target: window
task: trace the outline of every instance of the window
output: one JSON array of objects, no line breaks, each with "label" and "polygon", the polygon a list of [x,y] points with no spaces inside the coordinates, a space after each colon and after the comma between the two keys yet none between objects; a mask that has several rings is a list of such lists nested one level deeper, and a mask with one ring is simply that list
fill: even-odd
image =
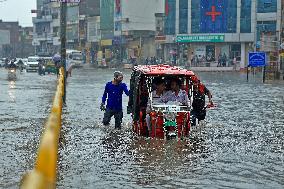
[{"label": "window", "polygon": [[236,33],[237,21],[237,0],[229,0],[228,3],[228,9],[226,15],[227,13],[227,29],[226,33]]},{"label": "window", "polygon": [[165,34],[168,35],[173,35],[175,34],[176,16],[176,0],[166,0],[166,10],[165,27]]},{"label": "window", "polygon": [[188,5],[188,0],[180,0],[179,3],[179,32],[180,34],[184,34],[188,33]]},{"label": "window", "polygon": [[243,33],[251,33],[251,8],[252,4],[251,0],[242,0],[241,3],[241,9],[240,26],[240,32]]},{"label": "window", "polygon": [[277,12],[277,0],[257,0],[258,5],[257,10],[258,13],[262,13]]},{"label": "window", "polygon": [[260,41],[260,36],[261,38],[262,33],[268,33],[270,32],[274,34],[276,33],[276,21],[258,21],[257,24],[257,41]]}]

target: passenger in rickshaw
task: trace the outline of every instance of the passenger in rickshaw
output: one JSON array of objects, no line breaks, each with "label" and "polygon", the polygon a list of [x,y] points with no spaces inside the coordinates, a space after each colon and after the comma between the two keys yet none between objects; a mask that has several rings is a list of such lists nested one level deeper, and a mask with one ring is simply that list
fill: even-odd
[{"label": "passenger in rickshaw", "polygon": [[149,133],[150,131],[151,133],[151,121],[149,113],[152,111],[151,107],[151,103],[153,104],[157,104],[161,103],[160,100],[165,93],[165,88],[166,88],[164,80],[159,78],[153,82],[156,89],[152,92],[152,102],[150,98],[148,100],[146,112],[147,113],[146,117],[146,121]]},{"label": "passenger in rickshaw", "polygon": [[171,90],[167,91],[162,97],[160,101],[164,103],[168,103],[169,101],[173,102],[177,102],[182,105],[187,106],[191,105],[190,104],[188,96],[186,91],[181,89],[181,83],[182,83],[180,79],[174,78],[176,79],[172,79],[170,84],[171,88]]}]

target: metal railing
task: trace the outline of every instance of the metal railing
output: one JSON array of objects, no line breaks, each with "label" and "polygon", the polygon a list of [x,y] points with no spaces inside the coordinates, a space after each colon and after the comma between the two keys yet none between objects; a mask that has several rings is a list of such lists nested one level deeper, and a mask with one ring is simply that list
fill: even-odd
[{"label": "metal railing", "polygon": [[57,89],[53,100],[53,104],[51,110],[51,112],[46,123],[43,134],[42,134],[34,169],[24,175],[22,179],[20,189],[52,189],[56,187],[56,171],[58,155],[58,147],[61,125],[61,120],[63,101],[62,97],[64,92],[64,76],[63,74],[64,72],[62,67],[60,70],[60,76],[58,80]]}]

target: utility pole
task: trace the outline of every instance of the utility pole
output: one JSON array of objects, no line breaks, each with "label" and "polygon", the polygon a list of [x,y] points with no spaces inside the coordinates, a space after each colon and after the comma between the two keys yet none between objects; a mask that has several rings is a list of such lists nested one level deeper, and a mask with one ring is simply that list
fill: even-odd
[{"label": "utility pole", "polygon": [[67,23],[66,19],[67,13],[67,3],[65,2],[61,2],[60,7],[60,29],[61,35],[60,33],[61,43],[61,66],[63,66],[64,70],[64,88],[63,103],[66,104],[66,27]]}]

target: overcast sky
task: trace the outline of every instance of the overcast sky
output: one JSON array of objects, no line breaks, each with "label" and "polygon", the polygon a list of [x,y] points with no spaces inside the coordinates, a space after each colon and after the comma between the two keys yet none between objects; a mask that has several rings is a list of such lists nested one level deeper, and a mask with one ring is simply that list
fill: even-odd
[{"label": "overcast sky", "polygon": [[32,17],[37,15],[31,13],[32,8],[33,9],[36,9],[36,0],[0,0],[0,19],[2,19],[4,21],[19,21],[20,25],[23,26],[32,26]]}]

